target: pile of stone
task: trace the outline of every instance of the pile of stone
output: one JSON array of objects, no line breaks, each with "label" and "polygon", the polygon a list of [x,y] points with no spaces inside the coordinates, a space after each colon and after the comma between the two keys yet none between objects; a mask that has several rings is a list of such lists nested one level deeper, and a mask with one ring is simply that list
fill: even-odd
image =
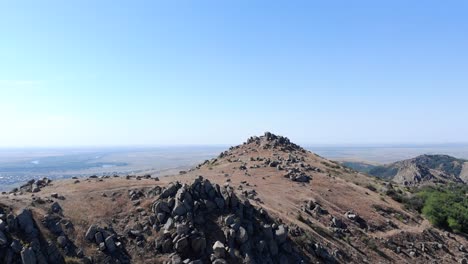
[{"label": "pile of stone", "polygon": [[31,210],[27,209],[21,210],[19,214],[15,215],[6,208],[0,208],[0,263],[10,263],[14,264],[19,263],[27,264],[46,263],[65,263],[64,259],[60,252],[53,242],[49,241],[45,241],[38,228],[34,220]]},{"label": "pile of stone", "polygon": [[301,258],[293,253],[292,244],[288,236],[288,228],[284,225],[275,223],[263,210],[254,208],[247,200],[243,201],[237,197],[233,188],[226,184],[222,187],[200,177],[191,184],[170,183],[161,193],[159,197],[154,203],[152,207],[155,217],[154,229],[158,230],[158,237],[155,242],[156,251],[161,254],[171,254],[172,263],[298,263]]}]

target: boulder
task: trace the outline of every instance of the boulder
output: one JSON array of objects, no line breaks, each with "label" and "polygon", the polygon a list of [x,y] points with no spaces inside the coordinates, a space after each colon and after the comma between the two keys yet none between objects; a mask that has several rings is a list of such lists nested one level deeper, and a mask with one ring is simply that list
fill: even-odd
[{"label": "boulder", "polygon": [[177,234],[180,235],[186,235],[190,230],[188,226],[186,224],[182,223],[183,224],[177,224],[176,226]]},{"label": "boulder", "polygon": [[36,256],[32,248],[30,247],[26,248],[21,251],[21,259],[23,264],[36,264]]},{"label": "boulder", "polygon": [[4,247],[8,244],[8,240],[5,234],[1,231],[0,232],[0,248],[3,247]]},{"label": "boulder", "polygon": [[111,252],[111,253],[116,251],[117,250],[116,245],[114,239],[114,235],[112,235],[108,237],[105,240],[105,244],[108,251]]},{"label": "boulder", "polygon": [[95,238],[95,235],[98,230],[98,227],[95,225],[91,225],[88,229],[85,235],[86,240],[91,241],[89,242],[93,242]]},{"label": "boulder", "polygon": [[178,183],[173,183],[171,182],[166,189],[163,190],[160,196],[162,198],[173,197],[176,193],[179,188],[180,187]]},{"label": "boulder", "polygon": [[156,213],[171,213],[171,209],[169,209],[169,207],[167,203],[163,201],[158,201],[154,203],[153,208],[153,212]]},{"label": "boulder", "polygon": [[276,256],[278,253],[278,247],[277,243],[273,240],[270,240],[269,243],[269,249],[270,253],[272,256]]},{"label": "boulder", "polygon": [[173,218],[168,218],[167,222],[166,223],[163,228],[164,230],[168,231],[173,228],[174,224],[174,222]]},{"label": "boulder", "polygon": [[212,248],[213,250],[213,254],[218,258],[223,258],[225,255],[225,248],[223,243],[219,241],[216,241],[213,246]]},{"label": "boulder", "polygon": [[203,237],[196,237],[191,240],[191,245],[192,249],[195,254],[200,254],[204,252],[206,248],[206,239]]},{"label": "boulder", "polygon": [[20,241],[16,239],[14,239],[10,246],[14,253],[18,254],[22,251],[23,247]]},{"label": "boulder", "polygon": [[219,209],[222,210],[224,207],[224,199],[222,198],[217,197],[216,199],[215,197],[215,202]]},{"label": "boulder", "polygon": [[23,209],[19,215],[17,217],[19,228],[24,232],[30,237],[35,237],[38,235],[38,231],[35,227],[33,218],[31,210],[27,209]]},{"label": "boulder", "polygon": [[272,240],[273,238],[273,232],[272,227],[271,225],[265,224],[263,227],[263,233],[265,237],[269,240]]},{"label": "boulder", "polygon": [[176,205],[175,203],[174,209],[172,213],[173,215],[182,216],[186,214],[187,212],[187,210],[184,204],[184,203],[179,200],[176,200]]},{"label": "boulder", "polygon": [[248,236],[247,232],[244,227],[240,226],[239,229],[236,234],[236,240],[237,240],[239,244],[243,244],[243,243],[247,242],[248,238]]},{"label": "boulder", "polygon": [[68,241],[66,237],[64,236],[60,236],[57,238],[57,242],[59,246],[59,247],[64,248],[67,246]]},{"label": "boulder", "polygon": [[275,238],[278,243],[278,244],[282,244],[286,241],[288,233],[288,232],[287,228],[283,225],[279,225],[277,230],[275,232]]},{"label": "boulder", "polygon": [[174,246],[175,250],[179,253],[185,253],[187,251],[189,244],[188,238],[186,237],[182,237],[176,241]]},{"label": "boulder", "polygon": [[60,214],[62,213],[62,209],[58,202],[54,202],[51,206],[51,211],[54,213]]}]

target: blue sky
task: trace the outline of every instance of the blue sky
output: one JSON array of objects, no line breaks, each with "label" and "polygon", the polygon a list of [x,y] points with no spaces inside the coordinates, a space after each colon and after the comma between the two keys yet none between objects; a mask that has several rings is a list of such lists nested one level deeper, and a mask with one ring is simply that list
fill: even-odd
[{"label": "blue sky", "polygon": [[39,146],[160,145],[187,144],[237,144],[250,136],[269,131],[285,135],[302,144],[444,143],[451,142],[467,142],[468,128],[468,1],[177,1],[120,1],[112,0],[28,1],[0,1],[0,147]]}]

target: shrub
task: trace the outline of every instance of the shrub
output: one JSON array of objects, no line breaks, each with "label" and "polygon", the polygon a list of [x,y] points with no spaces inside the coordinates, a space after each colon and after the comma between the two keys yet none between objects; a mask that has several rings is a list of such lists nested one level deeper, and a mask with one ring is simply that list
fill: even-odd
[{"label": "shrub", "polygon": [[426,188],[418,192],[410,200],[416,208],[421,208],[421,203],[423,204],[421,211],[429,220],[435,226],[456,232],[468,234],[468,199],[467,194],[468,190],[468,186],[459,185],[436,188]]}]

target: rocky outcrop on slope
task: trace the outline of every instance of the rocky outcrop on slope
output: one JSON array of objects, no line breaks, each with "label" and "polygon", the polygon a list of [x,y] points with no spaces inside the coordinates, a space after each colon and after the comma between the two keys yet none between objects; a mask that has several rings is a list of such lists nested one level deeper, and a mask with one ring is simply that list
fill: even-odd
[{"label": "rocky outcrop on slope", "polygon": [[302,258],[293,252],[293,245],[289,238],[288,227],[278,222],[273,221],[264,210],[255,208],[247,200],[243,201],[236,196],[233,188],[228,185],[222,186],[211,184],[209,180],[199,177],[191,185],[176,183],[172,183],[164,189],[152,207],[155,218],[155,228],[159,230],[159,235],[155,242],[157,252],[165,254],[171,254],[171,263],[213,263],[299,263]]},{"label": "rocky outcrop on slope", "polygon": [[52,180],[51,180],[46,177],[45,178],[39,179],[38,180],[34,179],[29,180],[29,181],[18,188],[15,188],[9,192],[12,194],[33,193],[36,193],[41,191],[41,189],[51,184]]},{"label": "rocky outcrop on slope", "polygon": [[23,209],[17,216],[7,208],[0,207],[0,263],[21,263],[25,264],[46,263],[65,263],[64,259],[54,242],[45,240],[45,239],[39,230],[33,217],[32,211],[28,209]]}]

